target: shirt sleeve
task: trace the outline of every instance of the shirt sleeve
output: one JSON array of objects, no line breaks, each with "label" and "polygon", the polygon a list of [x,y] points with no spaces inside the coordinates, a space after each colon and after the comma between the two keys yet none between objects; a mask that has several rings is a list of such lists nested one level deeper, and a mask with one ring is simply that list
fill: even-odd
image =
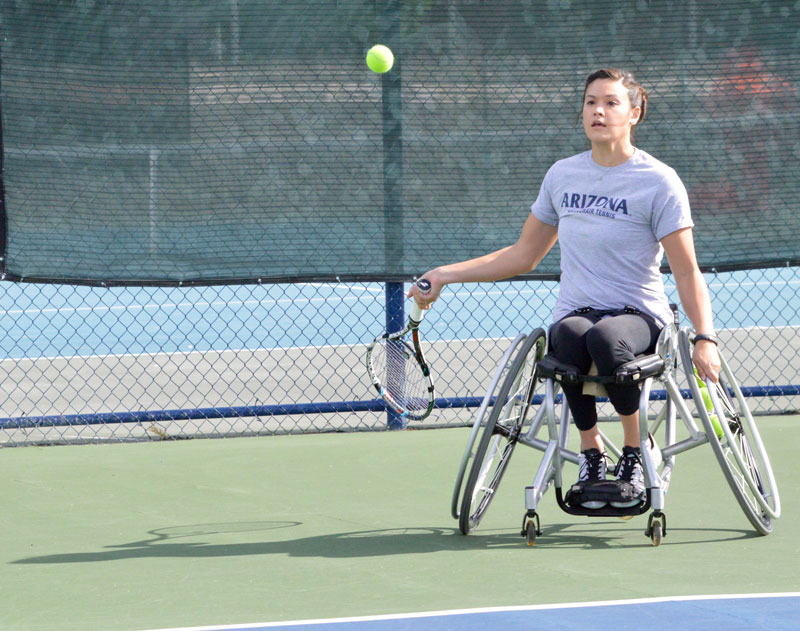
[{"label": "shirt sleeve", "polygon": [[554,226],[558,226],[559,217],[556,209],[553,205],[551,192],[552,170],[552,166],[546,174],[542,182],[538,196],[531,208],[532,214],[538,219],[544,223]]},{"label": "shirt sleeve", "polygon": [[651,222],[652,229],[656,239],[660,241],[664,237],[671,233],[681,229],[694,226],[691,213],[688,194],[678,175],[673,170],[664,180],[656,193],[653,203]]}]

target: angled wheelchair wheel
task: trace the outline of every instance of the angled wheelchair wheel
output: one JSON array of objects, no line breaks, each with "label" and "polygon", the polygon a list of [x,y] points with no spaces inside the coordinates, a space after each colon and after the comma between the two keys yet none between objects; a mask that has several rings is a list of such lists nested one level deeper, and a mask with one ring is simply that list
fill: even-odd
[{"label": "angled wheelchair wheel", "polygon": [[708,410],[697,381],[694,377],[690,346],[690,333],[682,330],[679,342],[682,363],[686,371],[691,391],[707,437],[728,483],[747,518],[758,532],[765,536],[773,530],[773,520],[779,518],[781,510],[779,494],[770,461],[745,398],[721,349],[720,354],[722,367],[719,382],[715,384],[708,383],[712,410]]},{"label": "angled wheelchair wheel", "polygon": [[510,369],[517,349],[526,339],[526,334],[519,334],[509,345],[498,364],[494,375],[475,417],[471,432],[468,438],[456,477],[451,503],[451,514],[454,519],[459,519],[459,511],[462,499],[465,475],[475,453],[475,444],[478,439],[480,430],[484,427],[492,409],[492,403],[496,400],[498,391]]},{"label": "angled wheelchair wheel", "polygon": [[458,518],[460,531],[466,535],[477,527],[496,493],[529,415],[530,408],[536,384],[535,375],[536,365],[546,352],[546,335],[542,329],[535,329],[520,345],[510,364],[487,418],[464,486]]}]

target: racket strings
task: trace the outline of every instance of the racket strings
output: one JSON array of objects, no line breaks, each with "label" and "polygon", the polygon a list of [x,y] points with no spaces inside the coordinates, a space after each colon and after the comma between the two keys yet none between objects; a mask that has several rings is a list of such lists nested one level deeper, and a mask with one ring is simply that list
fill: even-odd
[{"label": "racket strings", "polygon": [[430,400],[429,387],[429,382],[415,356],[413,349],[401,340],[386,339],[378,343],[373,351],[372,359],[374,371],[386,392],[399,408],[412,412],[427,409]]}]

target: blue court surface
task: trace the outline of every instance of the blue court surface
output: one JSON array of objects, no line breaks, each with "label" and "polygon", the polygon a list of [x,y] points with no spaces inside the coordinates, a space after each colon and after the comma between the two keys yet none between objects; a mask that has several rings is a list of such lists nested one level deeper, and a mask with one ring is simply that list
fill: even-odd
[{"label": "blue court surface", "polygon": [[574,631],[608,628],[617,631],[648,629],[692,631],[795,631],[800,628],[800,593],[777,593],[645,599],[551,605],[544,605],[433,612],[392,616],[378,616],[225,626],[194,627],[159,631],[255,631],[283,629],[295,631],[528,631],[532,629]]}]

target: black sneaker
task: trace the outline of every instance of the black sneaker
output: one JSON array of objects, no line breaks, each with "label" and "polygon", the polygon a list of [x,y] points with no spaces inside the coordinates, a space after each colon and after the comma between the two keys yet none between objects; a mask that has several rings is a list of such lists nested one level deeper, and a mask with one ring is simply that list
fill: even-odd
[{"label": "black sneaker", "polygon": [[[606,455],[595,448],[580,452],[579,461],[579,476],[577,484],[582,485],[591,482],[602,481],[606,479],[607,470],[606,459]],[[581,506],[585,508],[594,509],[601,508],[606,505],[605,501],[592,500],[581,502]]]},{"label": "black sneaker", "polygon": [[616,468],[616,480],[622,483],[626,483],[631,486],[627,491],[626,495],[630,495],[632,499],[628,501],[612,501],[611,506],[618,508],[626,508],[634,506],[643,502],[646,498],[645,484],[641,456],[641,452],[640,448],[636,447],[625,446]]}]

